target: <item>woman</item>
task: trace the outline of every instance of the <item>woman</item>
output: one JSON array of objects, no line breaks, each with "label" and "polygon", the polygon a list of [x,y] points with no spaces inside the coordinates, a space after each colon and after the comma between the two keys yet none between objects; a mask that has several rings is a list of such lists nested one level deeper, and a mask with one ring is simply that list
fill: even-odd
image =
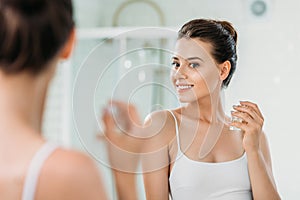
[{"label": "woman", "polygon": [[74,26],[72,6],[71,0],[0,0],[0,111],[0,199],[11,200],[21,199],[26,200],[52,200],[101,199],[106,199],[103,186],[100,179],[97,168],[90,158],[81,153],[61,148],[49,143],[42,138],[41,127],[45,101],[49,83],[53,77],[59,60],[69,58],[74,42]]},{"label": "woman", "polygon": [[[177,109],[160,111],[150,114],[143,128],[136,128],[135,123],[128,121],[127,129],[129,134],[115,134],[115,125],[113,117],[109,112],[105,112],[103,117],[107,129],[106,133],[112,143],[130,152],[126,146],[137,146],[131,153],[139,153],[143,162],[144,176],[144,182],[147,199],[168,199],[169,195],[174,199],[281,199],[277,191],[272,173],[271,159],[266,137],[262,130],[264,119],[257,105],[251,102],[245,101],[233,107],[232,116],[241,120],[231,121],[230,117],[226,116],[223,107],[221,96],[222,89],[227,87],[236,68],[237,55],[236,51],[237,33],[229,22],[203,19],[196,19],[185,24],[179,31],[172,63],[171,79],[179,99],[184,105]],[[123,115],[129,119],[139,120],[133,107],[129,105],[129,111],[125,103],[113,102],[113,106],[116,106]],[[114,166],[122,174],[122,167]],[[239,131],[231,129],[232,126],[241,130]],[[126,141],[127,145],[123,145],[122,141]],[[117,183],[121,179],[116,176]],[[120,190],[121,195],[127,195]]]}]

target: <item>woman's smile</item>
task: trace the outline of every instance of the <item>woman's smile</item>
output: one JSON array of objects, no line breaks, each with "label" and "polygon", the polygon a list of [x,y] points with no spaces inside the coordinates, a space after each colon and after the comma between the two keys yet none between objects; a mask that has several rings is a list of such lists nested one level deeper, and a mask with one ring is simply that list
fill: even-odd
[{"label": "woman's smile", "polygon": [[179,84],[181,83],[177,84],[176,82],[176,89],[178,93],[181,93],[186,92],[192,89],[194,86],[193,84]]}]

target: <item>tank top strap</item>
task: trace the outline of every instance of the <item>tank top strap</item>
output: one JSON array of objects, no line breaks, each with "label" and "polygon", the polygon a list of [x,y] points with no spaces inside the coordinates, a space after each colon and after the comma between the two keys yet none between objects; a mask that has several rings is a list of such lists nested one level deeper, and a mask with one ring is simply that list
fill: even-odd
[{"label": "tank top strap", "polygon": [[174,119],[175,125],[176,134],[176,138],[178,150],[178,152],[181,152],[180,144],[179,135],[179,131],[177,118],[176,118],[174,113],[170,110],[167,110],[170,112]]},{"label": "tank top strap", "polygon": [[37,185],[39,176],[44,163],[47,159],[58,147],[58,146],[53,144],[47,143],[45,143],[35,154],[30,163],[25,179],[22,195],[22,200],[34,200]]}]

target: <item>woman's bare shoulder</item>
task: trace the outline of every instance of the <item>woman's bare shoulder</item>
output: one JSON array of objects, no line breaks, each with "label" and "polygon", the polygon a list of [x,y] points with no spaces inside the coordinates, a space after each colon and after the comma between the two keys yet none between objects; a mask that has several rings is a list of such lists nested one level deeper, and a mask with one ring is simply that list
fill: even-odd
[{"label": "woman's bare shoulder", "polygon": [[82,152],[74,150],[70,150],[61,148],[58,148],[49,158],[45,163],[41,172],[39,182],[39,186],[37,192],[37,199],[101,199],[101,197],[105,199],[105,193],[98,167],[96,164],[89,156]]},{"label": "woman's bare shoulder", "polygon": [[[172,111],[171,110],[163,110],[159,111],[156,111],[151,113],[146,117],[145,124],[145,128],[149,139],[150,139],[156,143],[164,143],[162,144],[170,143],[173,139],[176,133],[175,122],[175,120],[173,116],[170,111]],[[172,112],[174,113],[175,112],[173,109]]]},{"label": "woman's bare shoulder", "polygon": [[177,111],[173,110],[159,110],[161,111],[156,111],[151,113],[146,117],[145,122],[145,127],[148,128],[159,128],[159,130],[167,130],[171,127],[175,127],[175,120],[171,112],[174,113]]}]

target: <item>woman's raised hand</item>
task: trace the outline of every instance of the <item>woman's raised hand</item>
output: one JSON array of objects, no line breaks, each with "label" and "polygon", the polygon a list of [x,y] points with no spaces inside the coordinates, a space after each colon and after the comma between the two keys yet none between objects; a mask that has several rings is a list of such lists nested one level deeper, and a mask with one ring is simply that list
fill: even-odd
[{"label": "woman's raised hand", "polygon": [[246,152],[257,151],[259,150],[259,145],[260,137],[262,134],[262,128],[264,123],[264,119],[262,114],[258,106],[254,103],[247,101],[241,101],[240,104],[241,105],[233,106],[234,110],[231,114],[243,120],[241,122],[237,121],[232,122],[231,125],[241,129],[242,130],[244,134],[243,141],[243,146]]},{"label": "woman's raised hand", "polygon": [[143,144],[142,133],[143,133],[140,118],[136,109],[133,105],[128,103],[117,101],[110,101],[107,105],[103,111],[102,116],[102,120],[104,124],[104,134],[98,137],[102,140],[106,142],[110,164],[113,169],[124,172],[135,172],[137,165],[139,155],[141,148]]}]

